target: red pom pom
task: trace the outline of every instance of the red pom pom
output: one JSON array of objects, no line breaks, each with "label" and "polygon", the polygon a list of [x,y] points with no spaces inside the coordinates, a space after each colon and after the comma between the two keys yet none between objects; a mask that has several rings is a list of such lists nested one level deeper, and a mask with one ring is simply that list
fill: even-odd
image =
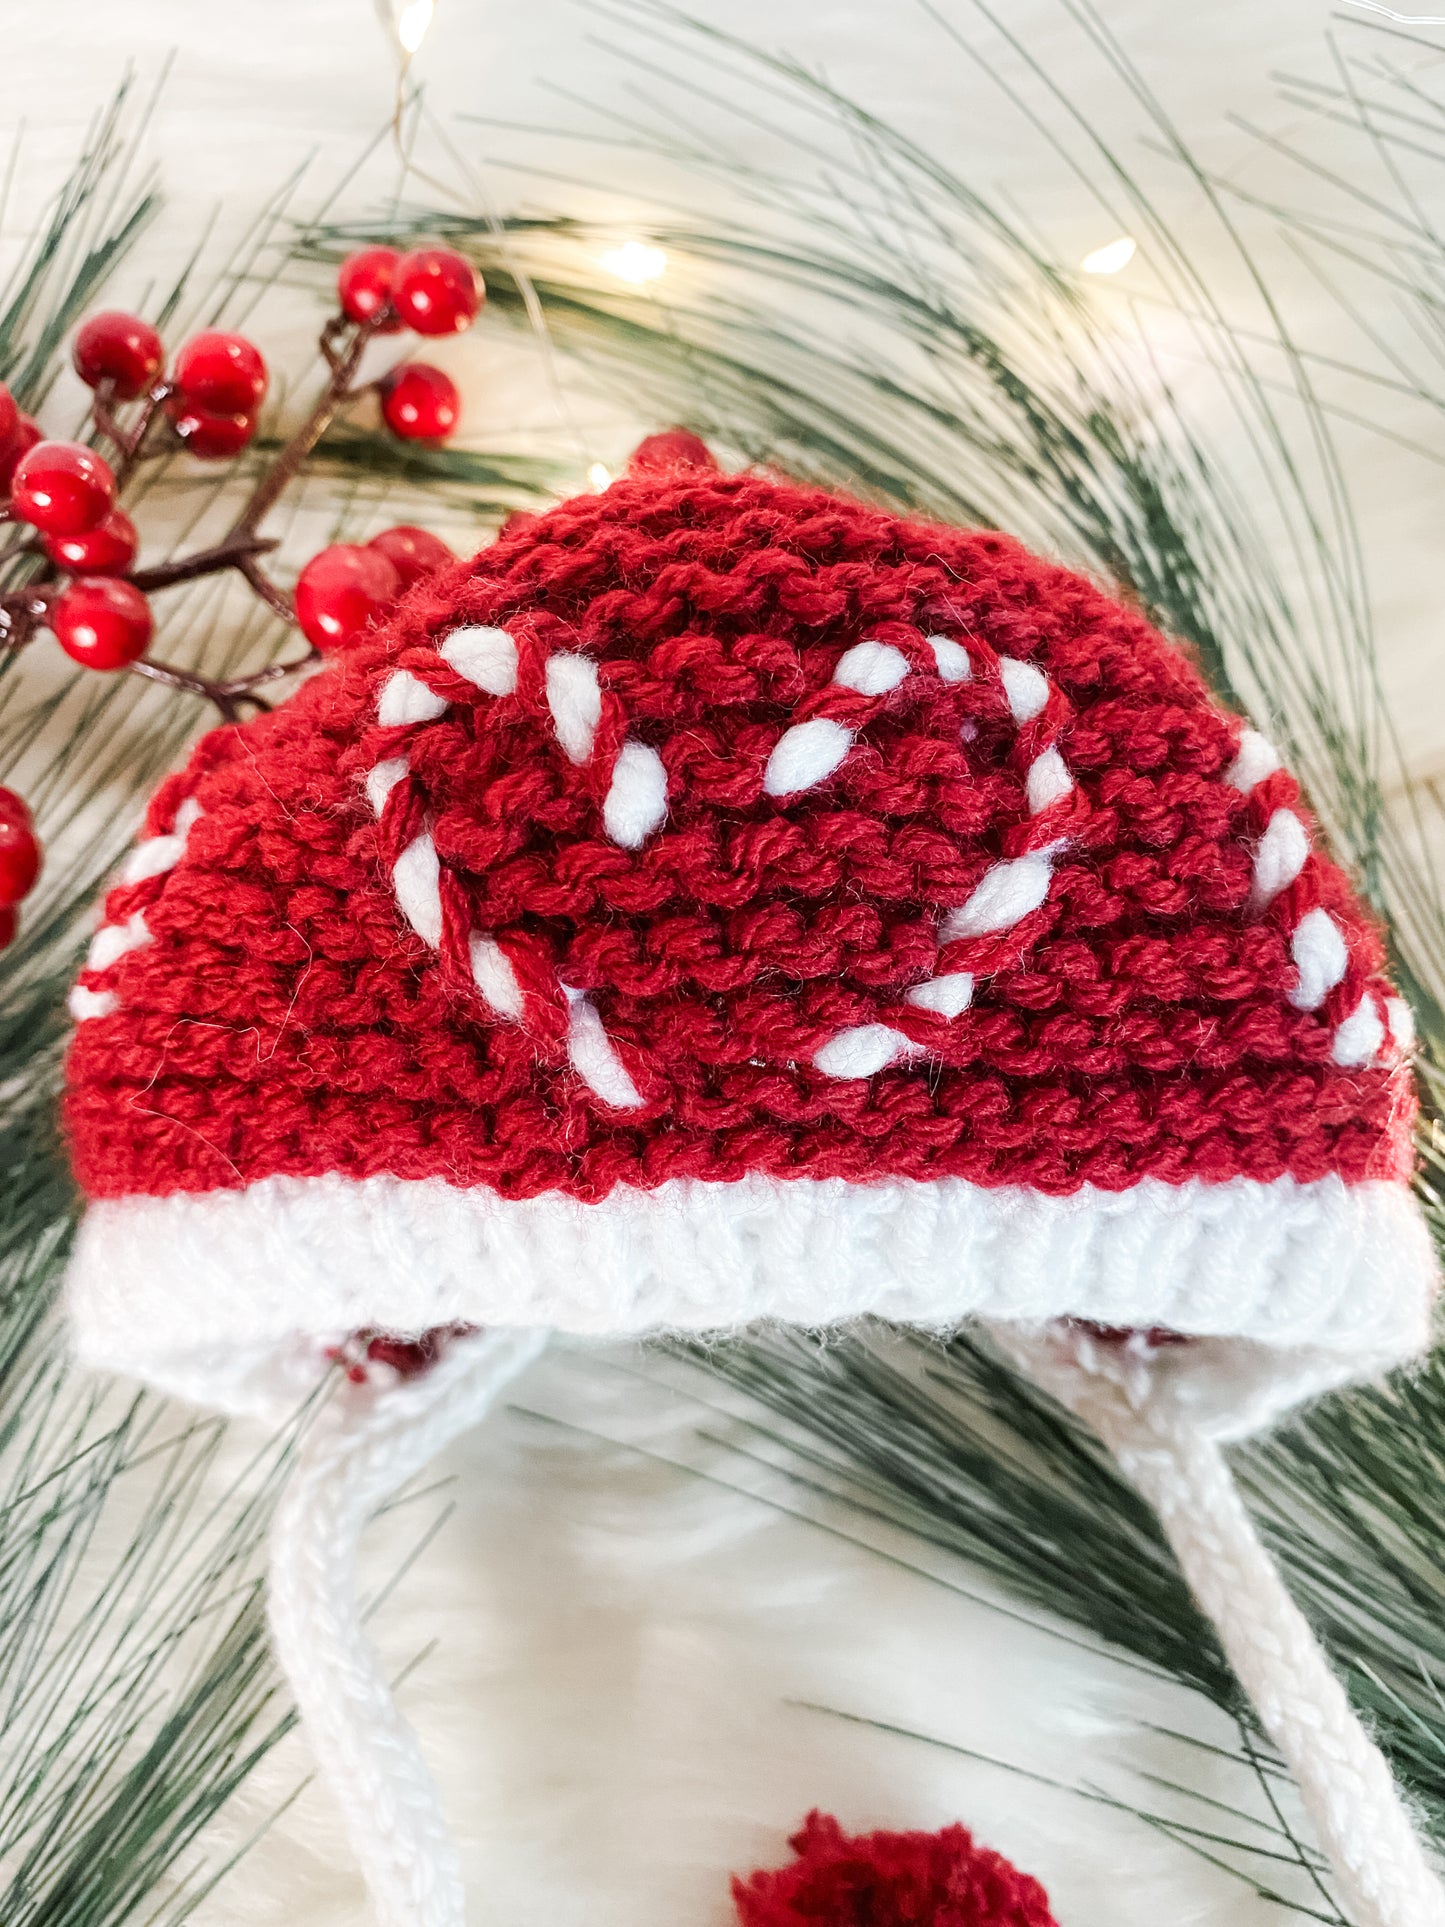
[{"label": "red pom pom", "polygon": [[429,531],[413,525],[401,525],[381,531],[365,545],[386,557],[396,570],[403,589],[455,559],[452,551],[439,537]]},{"label": "red pom pom", "polygon": [[444,372],[428,364],[407,362],[393,371],[381,382],[381,401],[383,420],[394,435],[406,440],[443,440],[456,428],[460,410],[460,397],[455,385]]},{"label": "red pom pom", "polygon": [[949,1826],[936,1833],[908,1832],[846,1836],[835,1819],[814,1811],[789,1843],[798,1859],[779,1871],[760,1871],[733,1882],[733,1896],[741,1927],[1056,1927],[1043,1887],[994,1852],[976,1845],[963,1826]]},{"label": "red pom pom", "polygon": [[173,376],[174,390],[186,405],[217,415],[251,414],[265,396],[268,380],[266,365],[258,349],[242,335],[209,330],[188,340],[177,356]]},{"label": "red pom pom", "polygon": [[72,348],[73,364],[81,380],[93,389],[110,380],[117,399],[132,400],[149,387],[163,366],[163,346],[157,333],[144,319],[119,311],[102,311],[88,318],[77,331]]},{"label": "red pom pom", "polygon": [[102,457],[80,444],[41,440],[21,458],[14,473],[11,500],[14,514],[48,536],[72,536],[93,530],[106,518],[113,504],[115,484],[112,471]]},{"label": "red pom pom", "polygon": [[628,461],[628,472],[636,474],[665,472],[688,467],[696,467],[716,471],[719,465],[703,440],[691,431],[679,427],[647,436],[634,450]]}]

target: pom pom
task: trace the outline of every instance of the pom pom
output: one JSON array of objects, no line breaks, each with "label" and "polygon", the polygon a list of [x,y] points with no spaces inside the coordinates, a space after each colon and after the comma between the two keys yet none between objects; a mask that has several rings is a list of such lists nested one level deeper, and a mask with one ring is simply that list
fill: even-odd
[{"label": "pom pom", "polygon": [[976,1845],[965,1828],[954,1824],[935,1833],[909,1832],[846,1836],[835,1819],[814,1811],[789,1843],[798,1859],[791,1865],[778,1871],[760,1871],[733,1882],[733,1896],[741,1927],[1056,1927],[1044,1889],[996,1853]]},{"label": "pom pom", "polygon": [[628,472],[635,475],[671,471],[683,468],[694,467],[717,471],[719,465],[706,445],[695,433],[679,427],[648,436],[634,450],[628,461]]}]

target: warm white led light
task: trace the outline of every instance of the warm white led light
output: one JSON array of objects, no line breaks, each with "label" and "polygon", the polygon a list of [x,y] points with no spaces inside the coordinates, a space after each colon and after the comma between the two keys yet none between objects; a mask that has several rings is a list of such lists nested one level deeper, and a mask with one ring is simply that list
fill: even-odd
[{"label": "warm white led light", "polygon": [[591,465],[588,470],[588,480],[593,489],[600,491],[606,489],[612,481],[612,475],[608,468],[599,461]]},{"label": "warm white led light", "polygon": [[1125,235],[1086,254],[1080,263],[1081,272],[1092,275],[1111,275],[1122,271],[1133,259],[1137,251],[1137,244],[1133,237]]},{"label": "warm white led light", "polygon": [[638,240],[630,240],[602,254],[601,261],[602,266],[624,281],[639,285],[658,279],[666,272],[667,256],[664,250]]},{"label": "warm white led light", "polygon": [[396,34],[401,47],[408,56],[416,55],[422,44],[434,18],[436,0],[408,0],[407,4],[401,7],[396,20]]}]

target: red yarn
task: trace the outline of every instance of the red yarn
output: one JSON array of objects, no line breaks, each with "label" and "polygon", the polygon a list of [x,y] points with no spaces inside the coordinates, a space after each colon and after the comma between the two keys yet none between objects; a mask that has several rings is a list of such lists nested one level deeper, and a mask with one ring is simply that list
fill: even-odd
[{"label": "red yarn", "polygon": [[[183,798],[201,807],[175,868],[111,891],[108,922],[143,912],[150,939],[83,981],[117,1006],[79,1025],[69,1064],[68,1125],[81,1186],[96,1196],[237,1187],[274,1174],[437,1177],[518,1197],[561,1190],[585,1199],[681,1177],[955,1177],[1055,1192],[1161,1180],[1403,1175],[1412,1103],[1404,1070],[1336,1066],[1330,1037],[1380,964],[1380,947],[1338,870],[1318,853],[1264,914],[1250,908],[1252,852],[1269,812],[1298,804],[1282,772],[1244,796],[1227,781],[1240,726],[1215,708],[1190,663],[1134,613],[1001,535],[929,527],[767,478],[691,468],[640,476],[560,506],[415,589],[391,621],[271,714],[211,733],[152,803],[148,834],[168,833]],[[906,990],[950,965],[939,919],[1039,827],[1024,794],[1028,730],[1055,729],[1075,790],[1046,901],[998,939],[969,1009],[951,1019],[904,1003]],[[656,748],[668,775],[667,820],[638,849],[619,847],[601,824],[606,774],[624,737]],[[544,662],[554,651],[583,652],[600,666],[598,753],[580,767],[563,754],[546,702]],[[834,776],[794,798],[764,792],[764,765],[785,728],[822,713],[858,732]],[[566,1062],[561,983],[586,993],[645,1105],[611,1110]],[[1295,1010],[1290,932],[1308,906],[1324,905],[1345,937],[1350,966],[1320,1010]],[[443,864],[441,953],[414,936],[396,905],[389,862],[427,824]],[[504,625],[519,650],[517,691],[499,702],[439,663],[437,645],[459,625]],[[871,1077],[829,1078],[811,1060],[842,1028],[881,1021],[901,1026],[922,1052]],[[469,930],[495,935],[527,996],[524,1022],[496,1021],[465,970]],[[859,696],[831,680],[842,654],[865,637],[893,645],[915,667],[891,695]],[[377,724],[378,688],[399,667],[447,700],[446,716],[421,728]],[[1014,722],[998,676],[1010,658],[1046,672],[1051,708],[1034,722]],[[985,667],[969,681],[941,682],[926,639],[956,637]],[[410,768],[377,822],[362,790],[367,771],[404,751]]]},{"label": "red yarn", "polygon": [[996,1853],[976,1845],[963,1826],[949,1826],[937,1832],[881,1832],[849,1837],[834,1818],[814,1811],[789,1843],[798,1858],[784,1870],[755,1872],[746,1881],[734,1878],[732,1891],[741,1927],[1056,1927],[1044,1888]]}]

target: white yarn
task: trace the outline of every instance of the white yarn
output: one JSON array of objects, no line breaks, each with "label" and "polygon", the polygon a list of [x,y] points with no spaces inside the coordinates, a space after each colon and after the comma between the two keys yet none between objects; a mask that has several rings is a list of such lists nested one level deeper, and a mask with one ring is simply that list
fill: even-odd
[{"label": "white yarn", "polygon": [[1051,847],[996,864],[987,871],[966,903],[945,915],[939,931],[940,941],[946,943],[967,937],[974,937],[1009,928],[1041,905],[1047,897],[1052,875],[1053,856]]},{"label": "white yarn", "polygon": [[165,873],[174,867],[184,853],[185,839],[183,834],[174,833],[147,839],[136,844],[119,871],[120,882],[127,884],[134,884]]},{"label": "white yarn", "polygon": [[504,1019],[519,1020],[523,1014],[524,1002],[521,989],[511,963],[502,947],[491,937],[474,931],[469,938],[469,961],[474,982],[493,1012]]},{"label": "white yarn", "polygon": [[1302,917],[1291,938],[1291,954],[1298,970],[1298,982],[1288,993],[1289,1000],[1298,1010],[1316,1009],[1343,978],[1348,966],[1348,956],[1343,936],[1333,918],[1322,908],[1317,907]]},{"label": "white yarn", "polygon": [[1408,1054],[1413,1048],[1416,1040],[1415,1026],[1412,1009],[1404,999],[1392,995],[1385,998],[1385,1011],[1390,1040],[1395,1049],[1402,1055]]},{"label": "white yarn", "polygon": [[516,643],[509,633],[499,628],[475,626],[453,631],[440,648],[440,655],[454,671],[487,693],[500,697],[514,693],[516,687],[518,660]]},{"label": "white yarn", "polygon": [[870,696],[880,696],[892,691],[909,673],[909,661],[896,647],[873,640],[865,640],[848,649],[838,661],[832,677],[834,684]]},{"label": "white yarn", "polygon": [[933,653],[938,673],[942,681],[949,684],[972,680],[972,664],[966,649],[954,639],[939,635],[931,635],[926,639]]},{"label": "white yarn", "polygon": [[408,671],[398,670],[391,674],[384,685],[378,703],[378,722],[385,727],[424,723],[436,720],[446,713],[449,704]]},{"label": "white yarn", "polygon": [[568,1055],[572,1066],[590,1089],[606,1103],[617,1109],[637,1108],[642,1102],[641,1096],[607,1036],[599,1015],[582,992],[563,986],[569,1005]]},{"label": "white yarn", "polygon": [[1281,808],[1272,814],[1255,852],[1253,878],[1252,902],[1256,911],[1262,908],[1298,877],[1310,853],[1309,839],[1304,823],[1293,810]]},{"label": "white yarn", "polygon": [[610,838],[624,848],[637,849],[665,819],[667,811],[667,775],[657,749],[634,741],[625,741],[618,755],[603,809],[604,826]]},{"label": "white yarn", "polygon": [[813,1060],[817,1069],[835,1078],[861,1078],[871,1076],[911,1051],[912,1046],[906,1035],[889,1026],[875,1023],[850,1028],[838,1033],[819,1049]]},{"label": "white yarn", "polygon": [[853,741],[853,733],[837,721],[826,718],[814,718],[788,728],[771,751],[764,775],[764,787],[768,795],[781,797],[806,791],[832,774],[846,757]]},{"label": "white yarn", "polygon": [[574,764],[582,764],[590,756],[601,713],[601,695],[596,664],[586,657],[563,653],[549,657],[545,669],[546,696],[558,739],[565,753]]},{"label": "white yarn", "polygon": [[1026,779],[1026,794],[1030,813],[1037,815],[1069,794],[1073,788],[1073,781],[1058,750],[1051,747],[1040,754],[1030,765]]},{"label": "white yarn", "polygon": [[80,1022],[109,1015],[119,1008],[119,998],[115,993],[108,991],[97,991],[78,984],[72,987],[67,999],[67,1008],[74,1021]]},{"label": "white yarn", "polygon": [[387,759],[376,765],[366,775],[365,786],[368,799],[375,815],[381,816],[390,792],[410,772],[407,758],[401,756]]},{"label": "white yarn", "polygon": [[1013,719],[1020,724],[1030,721],[1042,711],[1048,700],[1049,689],[1046,676],[1034,665],[1012,657],[999,657],[1000,676]]},{"label": "white yarn", "polygon": [[1261,781],[1282,767],[1281,759],[1273,746],[1259,732],[1246,728],[1241,732],[1237,755],[1226,775],[1226,782],[1246,795]]},{"label": "white yarn", "polygon": [[95,1200],[83,1220],[66,1284],[72,1326],[85,1360],[231,1409],[275,1411],[273,1374],[294,1353],[298,1305],[312,1331],[421,1330],[449,1323],[533,1325],[607,1336],[733,1328],[767,1317],[822,1328],[868,1314],[948,1331],[972,1315],[1040,1320],[1073,1316],[1105,1325],[1216,1334],[1188,1348],[1195,1384],[1216,1350],[1233,1375],[1243,1354],[1265,1348],[1271,1385],[1293,1355],[1304,1360],[1306,1391],[1414,1354],[1425,1345],[1437,1271],[1430,1239],[1407,1188],[1391,1181],[1143,1181],[1117,1193],[1086,1186],[1069,1197],[953,1179],[853,1183],[840,1179],[670,1180],[649,1191],[623,1185],[587,1206],[560,1192],[517,1200],[443,1181],[330,1176],[270,1178],[233,1191]]},{"label": "white yarn", "polygon": [[949,1018],[957,1017],[971,1005],[976,980],[971,972],[956,972],[943,975],[911,988],[906,995],[907,1002]]},{"label": "white yarn", "polygon": [[503,1388],[541,1351],[546,1334],[514,1331],[464,1337],[423,1376],[386,1385],[344,1386],[312,1423],[279,1502],[271,1530],[269,1613],[274,1651],[291,1684],[309,1743],[337,1801],[353,1851],[369,1885],[379,1927],[465,1927],[465,1897],[459,1860],[417,1739],[399,1713],[364,1630],[356,1588],[355,1562],[360,1536],[370,1515],[451,1440],[480,1420]]},{"label": "white yarn", "polygon": [[1386,1040],[1386,1026],[1380,1015],[1374,997],[1367,991],[1353,1011],[1336,1029],[1332,1050],[1333,1061],[1344,1068],[1358,1068],[1372,1063]]},{"label": "white yarn", "polygon": [[107,970],[125,954],[151,941],[151,935],[142,911],[136,911],[122,924],[103,925],[95,934],[88,949],[84,969],[92,971]]},{"label": "white yarn", "polygon": [[393,886],[400,907],[415,932],[434,949],[441,940],[442,916],[439,889],[440,866],[432,837],[424,831],[411,841],[394,863],[392,874]]},{"label": "white yarn", "polygon": [[1217,1444],[1189,1419],[1186,1402],[1154,1384],[1148,1363],[1060,1333],[1013,1343],[1000,1331],[1006,1345],[1054,1394],[1099,1432],[1129,1478],[1154,1508],[1194,1595],[1216,1629],[1231,1665],[1299,1786],[1355,1927],[1445,1927],[1445,1890],[1431,1871],[1381,1753],[1367,1735],[1306,1622],[1260,1542]]}]

